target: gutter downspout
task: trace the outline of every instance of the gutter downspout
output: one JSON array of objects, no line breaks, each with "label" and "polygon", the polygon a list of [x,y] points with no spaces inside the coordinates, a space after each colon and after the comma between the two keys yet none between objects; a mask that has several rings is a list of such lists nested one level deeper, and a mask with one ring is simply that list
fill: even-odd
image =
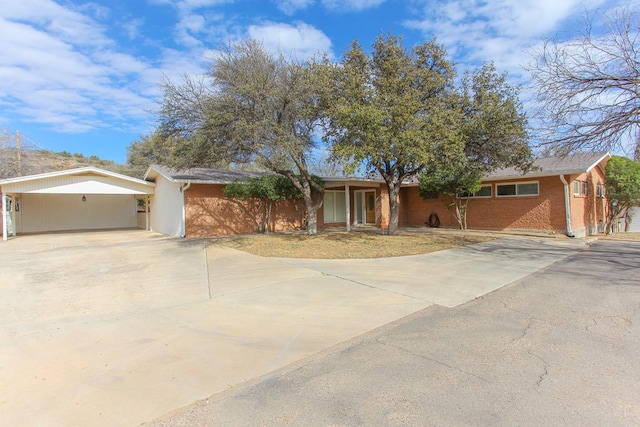
[{"label": "gutter downspout", "polygon": [[566,180],[564,175],[560,175],[560,179],[563,184],[564,188],[564,196],[566,220],[566,235],[569,237],[575,237],[574,233],[572,232],[571,219],[570,198],[569,185]]},{"label": "gutter downspout", "polygon": [[183,197],[182,212],[182,232],[180,237],[185,238],[186,236],[186,210],[185,197],[184,195],[191,185],[190,181],[189,183],[182,185],[180,188]]}]

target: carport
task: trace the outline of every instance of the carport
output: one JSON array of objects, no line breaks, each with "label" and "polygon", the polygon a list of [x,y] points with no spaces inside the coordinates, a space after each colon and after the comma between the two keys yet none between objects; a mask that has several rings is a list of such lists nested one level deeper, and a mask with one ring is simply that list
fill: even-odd
[{"label": "carport", "polygon": [[93,167],[80,168],[8,179],[0,181],[0,188],[2,204],[2,230],[3,240],[7,240],[9,233],[15,236],[19,233],[39,233],[55,231],[68,231],[135,228],[149,229],[150,217],[148,206],[149,198],[154,192],[154,184],[149,182]]}]

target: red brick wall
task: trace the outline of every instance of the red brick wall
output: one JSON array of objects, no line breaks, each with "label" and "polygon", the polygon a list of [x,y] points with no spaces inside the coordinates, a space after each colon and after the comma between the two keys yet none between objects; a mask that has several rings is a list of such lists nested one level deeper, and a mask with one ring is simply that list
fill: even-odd
[{"label": "red brick wall", "polygon": [[448,198],[440,195],[438,199],[430,199],[426,200],[421,197],[418,192],[418,187],[403,187],[400,192],[400,226],[409,227],[423,227],[432,213],[436,213],[440,220],[442,228],[453,228],[457,227],[457,223],[443,202]]},{"label": "red brick wall", "polygon": [[[468,229],[501,230],[509,229],[562,231],[566,228],[564,208],[564,188],[558,176],[533,179],[531,178],[501,182],[483,182],[492,185],[492,198],[477,198],[469,200],[467,216]],[[439,216],[442,227],[458,228],[458,224],[453,215],[445,206],[448,201],[446,196],[439,195],[439,199],[425,200],[419,195],[417,187],[409,187],[404,189],[402,194],[404,207],[403,222],[406,226],[422,226],[433,211]],[[539,185],[539,196],[532,196],[496,197],[496,183],[512,183],[537,181]]]},{"label": "red brick wall", "polygon": [[[597,233],[599,224],[606,222],[606,214],[607,210],[606,203],[606,199],[596,197],[597,185],[605,182],[604,173],[600,167],[596,167],[588,173],[577,175],[572,175],[567,179],[570,179],[570,192],[572,227],[573,231],[580,235],[584,234],[588,235]],[[573,181],[587,182],[588,191],[586,195],[573,195]]]},{"label": "red brick wall", "polygon": [[[246,201],[227,199],[222,192],[225,185],[199,184],[193,184],[185,193],[186,219],[186,237],[206,237],[250,233],[258,232],[263,216],[260,205],[257,201]],[[305,214],[304,202],[299,199],[274,203],[271,214],[270,231],[277,231],[297,229],[301,228]]]}]

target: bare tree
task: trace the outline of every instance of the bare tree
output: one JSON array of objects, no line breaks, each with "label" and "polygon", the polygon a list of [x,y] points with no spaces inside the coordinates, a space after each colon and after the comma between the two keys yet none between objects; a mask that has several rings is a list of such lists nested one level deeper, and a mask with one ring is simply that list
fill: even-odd
[{"label": "bare tree", "polygon": [[640,118],[640,15],[633,9],[616,10],[606,20],[603,33],[597,35],[593,28],[593,20],[588,18],[581,36],[565,42],[554,40],[545,41],[541,48],[533,52],[534,60],[525,67],[531,74],[534,85],[538,92],[540,128],[539,134],[541,146],[564,153],[587,150],[622,150],[633,156],[637,152]]},{"label": "bare tree", "polygon": [[163,92],[163,101],[161,109],[159,113],[162,118],[160,133],[164,131],[188,139],[192,138],[202,125],[206,119],[207,109],[208,103],[213,93],[213,91],[206,76],[201,75],[197,76],[191,76],[184,74],[181,84],[174,84],[166,75],[160,85]]}]

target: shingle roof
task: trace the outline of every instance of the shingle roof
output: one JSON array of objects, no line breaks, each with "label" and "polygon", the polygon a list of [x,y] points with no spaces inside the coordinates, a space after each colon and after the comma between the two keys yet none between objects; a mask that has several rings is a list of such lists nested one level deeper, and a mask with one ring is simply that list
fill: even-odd
[{"label": "shingle roof", "polygon": [[566,175],[584,173],[589,171],[604,160],[610,157],[609,152],[597,152],[595,153],[580,153],[569,156],[561,157],[551,157],[535,159],[533,164],[534,166],[533,170],[525,174],[518,170],[512,167],[497,170],[484,178],[484,180],[497,180],[527,177],[553,176],[558,175]]},{"label": "shingle roof", "polygon": [[182,170],[177,170],[162,166],[152,165],[149,170],[154,169],[168,178],[174,181],[199,183],[222,184],[227,184],[233,182],[246,180],[252,178],[263,176],[268,173],[263,172],[239,171],[234,171],[206,168],[193,168]]},{"label": "shingle roof", "polygon": [[[594,167],[610,157],[610,153],[604,152],[595,153],[580,153],[564,157],[551,157],[535,159],[533,163],[535,169],[525,174],[512,167],[497,170],[482,179],[486,181],[495,180],[516,179],[521,178],[576,174],[588,172]],[[226,184],[266,175],[270,172],[234,171],[205,168],[194,168],[183,170],[174,170],[164,166],[152,165],[145,176],[147,178],[150,171],[154,170],[173,181],[212,184]],[[335,181],[353,180],[367,182],[382,182],[379,179],[324,177],[322,179],[328,182]],[[404,181],[405,185],[417,185],[417,177],[412,177]]]}]

